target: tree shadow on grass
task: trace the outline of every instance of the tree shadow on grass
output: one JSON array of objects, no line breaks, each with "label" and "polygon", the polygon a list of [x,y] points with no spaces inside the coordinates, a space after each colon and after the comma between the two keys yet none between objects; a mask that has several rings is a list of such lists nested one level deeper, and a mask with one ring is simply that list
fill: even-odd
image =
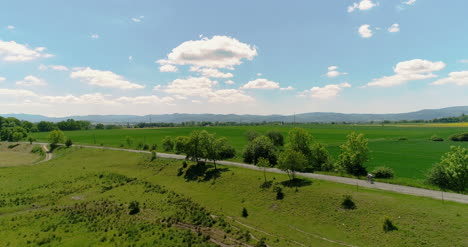
[{"label": "tree shadow on grass", "polygon": [[290,188],[294,187],[299,188],[297,187],[302,187],[307,186],[312,184],[312,181],[308,179],[305,179],[295,178],[291,180],[287,180],[280,183],[285,187],[290,187]]},{"label": "tree shadow on grass", "polygon": [[189,166],[185,173],[184,177],[186,181],[197,181],[201,182],[202,181],[204,182],[219,178],[220,177],[222,173],[229,171],[229,169],[227,168],[220,168],[214,169],[214,165],[210,164],[206,164],[205,162],[198,162],[197,164]]}]

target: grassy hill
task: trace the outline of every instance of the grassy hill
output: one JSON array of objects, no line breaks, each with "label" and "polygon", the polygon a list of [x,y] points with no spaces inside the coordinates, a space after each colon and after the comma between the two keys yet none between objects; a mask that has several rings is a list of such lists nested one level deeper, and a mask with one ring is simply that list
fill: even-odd
[{"label": "grassy hill", "polygon": [[[20,166],[1,168],[0,191],[0,237],[4,246],[38,245],[61,246],[122,246],[130,244],[146,246],[187,246],[189,242],[194,246],[211,246],[216,241],[223,241],[227,244],[247,243],[254,246],[263,237],[270,246],[467,246],[468,240],[464,235],[467,231],[468,207],[461,204],[399,194],[316,180],[305,180],[299,190],[282,185],[288,176],[279,174],[266,174],[275,186],[283,187],[284,199],[277,200],[272,188],[262,189],[263,172],[231,167],[220,166],[218,173],[209,168],[208,175],[186,176],[192,165],[184,167],[181,161],[158,159],[152,163],[144,155],[107,150],[76,149],[60,150],[54,160],[33,166]],[[344,195],[351,195],[357,207],[353,210],[342,209],[341,204]],[[386,232],[382,229],[385,216],[391,220],[398,230]],[[130,216],[128,207],[133,200],[140,204],[140,212]],[[242,207],[248,211],[248,218],[241,217]]]}]

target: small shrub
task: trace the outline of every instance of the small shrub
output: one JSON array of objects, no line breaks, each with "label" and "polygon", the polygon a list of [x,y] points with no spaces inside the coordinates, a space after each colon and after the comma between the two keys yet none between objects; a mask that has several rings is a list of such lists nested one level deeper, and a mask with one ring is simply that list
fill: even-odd
[{"label": "small shrub", "polygon": [[438,141],[436,142],[440,141],[444,141],[444,139],[440,137],[436,136],[438,135],[433,135],[430,140],[434,141]]},{"label": "small shrub", "polygon": [[137,149],[143,149],[144,145],[145,144],[141,141],[140,140],[137,144]]},{"label": "small shrub", "polygon": [[409,139],[406,137],[402,137],[398,138],[398,141],[406,141]]},{"label": "small shrub", "polygon": [[129,209],[129,215],[133,215],[138,213],[140,212],[139,203],[138,201],[134,201],[130,202],[128,209]]},{"label": "small shrub", "polygon": [[387,167],[381,166],[383,167],[376,167],[372,172],[375,178],[392,178],[394,177],[394,173],[393,169]]},{"label": "small shrub", "polygon": [[282,200],[284,198],[284,194],[282,189],[283,188],[279,186],[275,186],[273,189],[273,190],[276,194],[276,200]]},{"label": "small shrub", "polygon": [[464,133],[455,134],[449,137],[450,140],[453,141],[468,141],[468,132]]},{"label": "small shrub", "polygon": [[255,247],[266,247],[268,246],[265,241],[267,240],[263,237],[255,244]]},{"label": "small shrub", "polygon": [[153,161],[157,159],[157,153],[155,151],[151,151],[151,156],[150,161]]},{"label": "small shrub", "polygon": [[133,144],[133,138],[132,138],[128,136],[126,136],[125,139],[125,141],[128,147],[131,147]]},{"label": "small shrub", "polygon": [[69,138],[68,137],[65,143],[66,147],[68,148],[73,145],[73,143],[71,139]]},{"label": "small shrub", "polygon": [[43,151],[42,147],[38,146],[36,146],[32,148],[31,153],[35,153],[36,154],[43,155],[44,153],[44,149]]},{"label": "small shrub", "polygon": [[27,140],[31,143],[29,144],[31,144],[36,141],[36,138],[35,138],[31,136],[29,136]]},{"label": "small shrub", "polygon": [[151,146],[151,150],[157,150],[157,144],[152,144]]},{"label": "small shrub", "polygon": [[385,217],[383,225],[383,229],[386,233],[391,231],[398,230],[398,229],[388,217]]},{"label": "small shrub", "polygon": [[357,208],[355,204],[352,199],[352,196],[350,195],[345,195],[341,204],[342,208],[348,210],[352,210]]},{"label": "small shrub", "polygon": [[144,144],[143,146],[143,150],[149,150],[149,145],[148,144]]},{"label": "small shrub", "polygon": [[246,218],[247,217],[249,216],[247,209],[244,207],[243,206],[242,213],[242,217]]}]

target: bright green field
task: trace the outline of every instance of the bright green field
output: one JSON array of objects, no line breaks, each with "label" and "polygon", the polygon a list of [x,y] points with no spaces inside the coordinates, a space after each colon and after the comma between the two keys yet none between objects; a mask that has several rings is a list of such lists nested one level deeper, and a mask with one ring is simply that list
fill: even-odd
[{"label": "bright green field", "polygon": [[[438,161],[443,154],[449,151],[451,145],[461,145],[468,148],[468,143],[457,143],[449,141],[435,142],[428,140],[434,133],[444,139],[453,134],[468,131],[468,127],[448,127],[412,126],[406,127],[384,126],[334,125],[300,125],[298,126],[307,129],[316,140],[326,145],[336,159],[339,152],[339,145],[343,143],[350,132],[355,131],[364,133],[369,140],[369,147],[372,152],[371,161],[366,164],[369,171],[378,166],[385,166],[392,167],[396,174],[395,182],[414,185],[422,184],[426,172],[432,165]],[[109,130],[73,131],[65,132],[76,144],[85,144],[111,146],[117,147],[125,144],[125,137],[130,136],[134,138],[134,146],[139,141],[151,144],[156,143],[160,148],[162,139],[166,136],[173,136],[187,135],[196,128],[162,128],[158,129],[131,129]],[[242,161],[241,155],[246,142],[244,135],[245,131],[250,129],[263,133],[271,129],[279,130],[286,135],[292,126],[235,126],[233,127],[207,127],[203,128],[210,132],[215,133],[219,136],[226,136],[237,151],[237,157],[233,160]],[[37,140],[46,141],[48,133],[36,133]],[[409,141],[396,141],[400,137],[407,137]]]},{"label": "bright green field", "polygon": [[[75,148],[71,150],[61,150],[53,160],[33,166],[0,168],[0,246],[19,246],[34,245],[57,246],[164,246],[188,246],[188,241],[194,246],[209,246],[204,234],[198,235],[180,228],[183,223],[192,224],[186,214],[201,206],[206,214],[196,216],[196,220],[210,214],[216,217],[217,222],[210,229],[215,233],[221,233],[221,239],[237,238],[252,245],[256,243],[255,238],[265,237],[269,246],[343,246],[329,241],[335,241],[356,246],[467,246],[468,216],[468,206],[461,204],[381,191],[310,179],[310,184],[300,188],[297,192],[292,188],[284,187],[285,198],[277,201],[272,189],[262,189],[258,186],[263,182],[263,172],[239,168],[220,166],[221,173],[219,177],[206,181],[186,181],[183,176],[177,176],[181,161],[159,159],[152,163],[141,163],[144,157],[140,154],[106,150],[99,150]],[[358,207],[354,210],[344,210],[339,207],[344,194],[350,194]],[[126,208],[131,200],[139,201],[142,211],[134,216],[128,215]],[[386,233],[382,230],[383,216],[388,216],[399,230]],[[181,207],[179,199],[187,197],[200,206]],[[278,182],[286,181],[287,176],[280,174],[267,174],[268,178]],[[248,210],[249,215],[246,219],[240,216],[243,206]],[[252,234],[251,240],[238,234],[247,230]],[[224,219],[229,226],[221,226],[219,219]],[[170,221],[175,217],[179,217],[177,221]]]}]

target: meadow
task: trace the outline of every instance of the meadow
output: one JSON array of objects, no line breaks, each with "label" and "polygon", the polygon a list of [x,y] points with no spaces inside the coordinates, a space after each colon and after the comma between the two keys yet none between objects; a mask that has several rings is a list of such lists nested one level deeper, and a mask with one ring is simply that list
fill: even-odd
[{"label": "meadow", "polygon": [[[17,166],[0,168],[0,237],[2,246],[15,246],[34,245],[57,246],[214,246],[210,239],[229,245],[246,243],[253,246],[264,238],[268,246],[467,246],[468,242],[465,234],[468,229],[468,207],[462,204],[369,189],[317,180],[304,180],[303,186],[297,189],[284,186],[287,176],[282,174],[267,174],[267,178],[273,182],[272,188],[259,188],[263,181],[263,172],[233,167],[219,166],[219,170],[210,176],[198,174],[197,179],[188,175],[193,163],[184,166],[182,161],[163,159],[149,161],[146,155],[119,151],[78,148],[59,148],[53,160],[32,166]],[[350,195],[356,206],[355,210],[345,210],[340,206],[344,195]],[[389,218],[398,229],[386,232],[382,229],[385,217]],[[128,208],[133,200],[140,204],[140,212],[131,215]],[[281,187],[285,196],[281,201],[277,199],[273,187]],[[243,207],[249,212],[247,217],[241,217]]]},{"label": "meadow", "polygon": [[29,145],[16,145],[13,143],[0,143],[0,167],[11,166],[23,165],[27,165],[32,164],[39,161],[43,158],[40,154],[35,154],[30,152],[32,147]]},{"label": "meadow", "polygon": [[[345,142],[347,135],[353,131],[364,133],[369,140],[369,147],[371,151],[371,159],[366,165],[369,171],[378,166],[385,166],[393,168],[395,172],[395,178],[383,181],[421,187],[434,188],[424,184],[425,175],[434,163],[438,162],[443,154],[449,151],[451,145],[460,145],[468,148],[468,143],[453,142],[446,139],[453,134],[468,131],[468,127],[461,125],[446,125],[450,127],[435,126],[426,124],[413,124],[393,126],[371,125],[296,125],[308,130],[315,140],[326,145],[332,156],[337,159],[339,152],[339,145]],[[77,144],[101,145],[115,147],[121,146],[126,147],[125,140],[127,135],[134,139],[134,146],[128,148],[135,148],[136,143],[141,142],[151,144],[157,144],[161,148],[162,140],[165,136],[174,137],[184,135],[188,135],[195,129],[204,129],[219,136],[227,137],[238,153],[233,161],[242,161],[242,152],[247,142],[244,133],[248,130],[253,130],[263,134],[270,130],[277,130],[284,134],[287,142],[287,135],[292,126],[265,125],[263,126],[243,126],[209,127],[166,128],[144,129],[91,130],[87,131],[65,131],[65,135],[70,138]],[[39,141],[47,141],[47,133],[43,132],[34,134]],[[442,142],[436,142],[429,140],[434,134],[447,140]],[[402,137],[406,137],[407,141],[398,141]],[[159,147],[158,151],[163,151]]]}]

